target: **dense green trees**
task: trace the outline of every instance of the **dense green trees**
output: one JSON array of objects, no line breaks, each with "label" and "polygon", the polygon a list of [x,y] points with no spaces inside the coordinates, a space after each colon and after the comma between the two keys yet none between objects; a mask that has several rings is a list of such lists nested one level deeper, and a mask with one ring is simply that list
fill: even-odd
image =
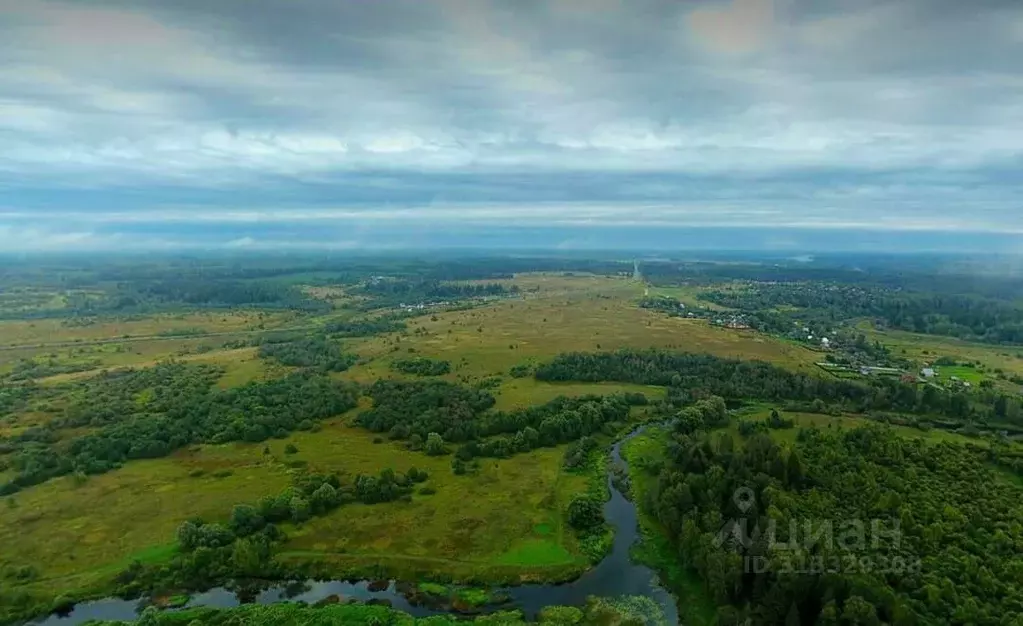
[{"label": "dense green trees", "polygon": [[396,360],[391,363],[391,368],[401,373],[410,374],[421,376],[440,376],[451,372],[451,365],[449,361],[432,359],[425,357],[418,357],[409,359],[400,359]]},{"label": "dense green trees", "polygon": [[586,495],[581,495],[573,499],[569,505],[568,514],[568,520],[570,525],[579,532],[588,532],[600,527],[604,524],[603,507],[603,503],[592,496]]},{"label": "dense green trees", "polygon": [[987,452],[975,447],[906,439],[885,428],[874,426],[848,431],[801,430],[793,448],[782,448],[764,433],[753,433],[736,447],[728,434],[678,428],[666,461],[658,469],[657,487],[642,504],[664,525],[682,561],[699,572],[711,594],[722,606],[718,623],[739,623],[749,618],[753,624],[803,623],[836,624],[1010,623],[1023,615],[1023,565],[1018,548],[1023,543],[1023,488],[1000,477],[986,465]]},{"label": "dense green trees", "polygon": [[422,279],[408,278],[372,278],[358,288],[358,293],[369,296],[373,307],[430,303],[518,293],[520,289],[515,285],[508,289],[499,283],[456,283],[427,278]]},{"label": "dense green trees", "polygon": [[307,337],[302,339],[287,341],[265,341],[260,345],[259,354],[260,358],[273,359],[284,365],[308,368],[314,368],[322,371],[339,372],[346,370],[356,362],[357,358],[354,354],[345,353],[340,345],[323,337]]},{"label": "dense green trees", "polygon": [[[131,459],[160,457],[194,442],[219,443],[240,440],[258,442],[296,430],[311,428],[314,421],[342,413],[355,406],[358,394],[354,387],[304,370],[277,380],[250,383],[233,389],[219,390],[212,386],[219,372],[214,368],[171,363],[147,369],[113,373],[89,382],[65,415],[34,431],[20,434],[9,443],[15,448],[11,464],[18,474],[0,487],[0,494],[7,494],[53,477],[77,471],[87,474],[104,473]],[[62,440],[61,428],[91,426],[91,431]]]},{"label": "dense green trees", "polygon": [[563,463],[564,468],[569,471],[577,471],[586,467],[592,452],[597,449],[598,445],[597,441],[593,437],[585,436],[569,445],[566,451]]},{"label": "dense green trees", "polygon": [[429,382],[380,380],[368,390],[375,406],[357,416],[357,423],[375,432],[388,432],[390,439],[407,440],[411,450],[425,449],[428,454],[444,454],[445,443],[464,444],[457,450],[459,468],[466,469],[466,463],[475,457],[507,457],[537,448],[571,442],[599,432],[612,425],[627,421],[631,406],[647,404],[646,397],[638,393],[603,396],[559,397],[543,405],[510,411],[490,411],[495,398],[484,391],[440,381]]},{"label": "dense green trees", "polygon": [[438,456],[446,454],[448,452],[443,439],[438,433],[432,432],[428,434],[426,439],[424,449],[427,455],[434,456]]},{"label": "dense green trees", "polygon": [[706,354],[681,353],[656,350],[621,350],[614,352],[588,353],[566,353],[537,368],[535,375],[538,380],[551,381],[617,381],[669,386],[695,394],[713,394],[733,398],[749,398],[811,400],[819,398],[829,401],[859,402],[869,397],[869,388],[865,385],[848,381],[827,379],[794,372],[760,361],[745,361],[721,358]]},{"label": "dense green trees", "polygon": [[405,330],[407,325],[398,319],[383,317],[372,319],[331,322],[323,326],[324,332],[337,337],[363,337]]},{"label": "dense green trees", "polygon": [[0,381],[0,418],[4,417],[9,414],[21,410],[25,407],[27,401],[34,390],[33,388],[27,385],[10,385]]},{"label": "dense green trees", "polygon": [[358,414],[357,423],[375,432],[390,432],[394,438],[404,439],[416,434],[423,442],[431,433],[437,433],[446,441],[457,443],[477,438],[479,434],[479,416],[496,402],[492,395],[483,391],[440,381],[408,381],[378,380],[369,388],[368,393],[373,400],[373,408]]}]

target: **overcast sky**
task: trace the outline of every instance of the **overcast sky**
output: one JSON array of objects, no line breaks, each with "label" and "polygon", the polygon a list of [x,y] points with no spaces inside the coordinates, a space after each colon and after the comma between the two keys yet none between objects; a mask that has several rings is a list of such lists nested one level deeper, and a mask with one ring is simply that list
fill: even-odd
[{"label": "overcast sky", "polygon": [[859,239],[891,242],[936,236],[953,248],[958,234],[1000,234],[1001,248],[1023,252],[1023,178],[1023,2],[986,0],[739,0],[712,2],[633,0],[174,0],[74,1],[0,0],[0,250],[403,246],[473,242],[476,233],[497,245],[606,245],[620,232],[661,234],[736,229],[771,232],[759,245],[792,245],[820,231],[855,233]]}]

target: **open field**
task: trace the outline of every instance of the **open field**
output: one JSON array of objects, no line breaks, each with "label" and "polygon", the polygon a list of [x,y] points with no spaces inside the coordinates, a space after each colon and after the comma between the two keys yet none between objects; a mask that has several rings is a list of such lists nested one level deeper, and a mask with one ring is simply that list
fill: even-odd
[{"label": "open field", "polygon": [[[102,368],[57,375],[39,379],[40,384],[55,385],[94,376],[108,369],[124,367],[140,368],[153,366],[170,358],[183,362],[211,364],[224,368],[225,372],[217,385],[223,389],[282,374],[288,369],[260,359],[255,348],[240,348],[185,354],[180,353],[188,348],[179,347],[172,353],[157,352],[154,358],[128,358],[105,361],[106,365]],[[137,357],[152,356],[140,351],[128,353]]]},{"label": "open field", "polygon": [[[709,326],[705,321],[667,317],[660,313],[639,308],[634,300],[642,294],[642,285],[628,280],[590,277],[579,279],[528,276],[514,281],[524,289],[539,285],[542,291],[468,310],[429,314],[409,321],[410,333],[404,337],[378,337],[363,342],[356,349],[360,356],[373,360],[369,364],[355,367],[344,375],[350,379],[367,381],[390,376],[389,363],[394,358],[405,358],[411,353],[432,358],[449,360],[453,367],[452,379],[471,377],[479,378],[506,373],[512,366],[538,362],[562,352],[608,350],[623,348],[664,348],[709,353],[725,357],[768,360],[777,364],[811,372],[816,355],[805,348],[750,331],[740,331]],[[580,280],[586,287],[573,292],[565,285]]]},{"label": "open field", "polygon": [[174,541],[175,530],[182,521],[195,516],[225,519],[234,503],[254,501],[260,496],[277,491],[290,484],[286,466],[261,457],[258,450],[243,451],[230,446],[205,447],[195,452],[185,452],[162,459],[133,461],[118,471],[91,477],[79,485],[71,476],[51,481],[7,498],[0,519],[0,545],[4,546],[4,563],[14,566],[33,565],[40,575],[32,587],[57,594],[81,590],[104,581],[139,556],[166,554],[166,546]]},{"label": "open field", "polygon": [[[920,363],[930,363],[942,356],[952,357],[958,361],[978,361],[993,373],[999,368],[1008,374],[1023,375],[1023,348],[970,342],[953,338],[891,330],[879,330],[865,322],[858,325],[871,341],[877,340],[889,347],[895,355],[906,357]],[[938,368],[944,370],[950,368]]]},{"label": "open field", "polygon": [[47,344],[66,342],[82,342],[130,337],[151,337],[163,335],[202,333],[221,333],[245,330],[255,330],[261,327],[271,328],[290,318],[289,314],[231,310],[143,316],[134,316],[122,319],[104,319],[70,320],[62,319],[10,320],[0,321],[0,346]]},{"label": "open field", "polygon": [[436,490],[434,495],[415,495],[412,502],[346,506],[323,518],[317,518],[292,531],[284,553],[299,553],[305,556],[336,557],[351,563],[383,559],[397,562],[436,561],[443,572],[445,562],[459,570],[504,565],[526,568],[585,564],[572,535],[562,529],[562,515],[572,495],[586,490],[587,477],[560,472],[564,448],[542,449],[506,460],[484,459],[478,475],[455,476],[450,470],[451,457],[432,457],[407,451],[401,444],[392,442],[374,443],[372,434],[336,424],[320,433],[295,435],[291,439],[299,449],[297,459],[307,459],[316,469],[347,472],[376,472],[387,466],[403,472],[412,466],[429,471],[430,479],[424,484]]},{"label": "open field", "polygon": [[647,290],[650,297],[656,297],[661,296],[674,298],[691,308],[700,307],[710,310],[720,311],[727,310],[727,308],[702,298],[703,294],[701,289],[697,287],[677,286],[670,287],[654,286],[650,286]]},{"label": "open field", "polygon": [[[450,469],[450,457],[433,457],[411,452],[394,442],[373,443],[374,436],[337,418],[317,433],[296,433],[287,439],[263,444],[200,445],[162,459],[130,462],[122,469],[77,483],[68,476],[16,494],[5,507],[0,532],[7,565],[34,565],[40,573],[32,588],[54,594],[71,593],[99,584],[137,558],[161,558],[171,553],[175,530],[182,521],[199,515],[210,520],[225,520],[234,504],[255,502],[260,496],[277,493],[289,484],[291,471],[284,461],[306,461],[312,470],[340,473],[343,479],[389,467],[402,472],[413,466],[430,472],[425,485],[437,490],[434,495],[415,494],[412,503],[352,504],[288,530],[290,539],[283,548],[285,558],[334,559],[356,567],[384,560],[398,566],[430,563],[435,570],[463,575],[493,567],[527,571],[551,567],[580,569],[586,565],[572,534],[562,528],[562,514],[572,496],[587,489],[587,476],[561,473],[562,448],[544,449],[505,460],[485,460],[478,475],[455,476]],[[298,448],[298,454],[285,455],[283,449],[289,442]]]}]

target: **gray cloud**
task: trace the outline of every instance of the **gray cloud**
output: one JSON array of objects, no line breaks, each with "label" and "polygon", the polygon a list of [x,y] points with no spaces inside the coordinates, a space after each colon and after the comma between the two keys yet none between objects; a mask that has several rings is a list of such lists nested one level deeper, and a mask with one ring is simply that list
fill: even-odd
[{"label": "gray cloud", "polygon": [[542,218],[576,225],[621,223],[625,217],[650,224],[819,225],[945,230],[970,225],[982,230],[1023,230],[1018,168],[1023,158],[1023,8],[1015,2],[739,0],[684,3],[647,0],[459,0],[371,2],[312,0],[252,4],[241,0],[210,2],[0,0],[0,163],[0,228],[45,229],[25,222],[53,211],[82,223],[156,221],[185,205],[208,222],[239,211],[334,209],[425,221],[477,216],[488,225]]}]

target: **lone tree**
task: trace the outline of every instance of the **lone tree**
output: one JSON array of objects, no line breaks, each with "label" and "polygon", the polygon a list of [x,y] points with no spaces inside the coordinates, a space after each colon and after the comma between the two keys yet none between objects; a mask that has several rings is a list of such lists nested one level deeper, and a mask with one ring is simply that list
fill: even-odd
[{"label": "lone tree", "polygon": [[570,504],[568,511],[570,525],[578,530],[583,531],[591,530],[600,526],[604,523],[604,520],[601,503],[594,498],[587,496],[578,496]]},{"label": "lone tree", "polygon": [[434,456],[438,456],[446,454],[447,450],[440,434],[432,432],[428,434],[425,445],[425,451],[427,455]]}]

